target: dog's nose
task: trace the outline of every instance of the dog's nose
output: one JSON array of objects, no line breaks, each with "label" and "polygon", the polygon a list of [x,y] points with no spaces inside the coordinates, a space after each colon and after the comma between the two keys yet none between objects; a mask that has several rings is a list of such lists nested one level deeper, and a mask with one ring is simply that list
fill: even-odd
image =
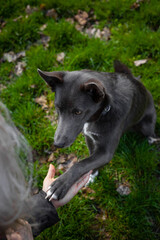
[{"label": "dog's nose", "polygon": [[54,146],[57,148],[63,148],[65,145],[65,143],[63,142],[54,142]]}]

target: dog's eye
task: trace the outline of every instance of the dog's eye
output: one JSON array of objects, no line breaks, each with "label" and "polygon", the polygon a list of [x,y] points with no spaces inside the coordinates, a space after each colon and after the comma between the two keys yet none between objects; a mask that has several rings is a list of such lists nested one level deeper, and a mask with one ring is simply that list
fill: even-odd
[{"label": "dog's eye", "polygon": [[79,115],[83,112],[82,111],[78,109],[74,109],[73,112],[73,114],[78,115]]}]

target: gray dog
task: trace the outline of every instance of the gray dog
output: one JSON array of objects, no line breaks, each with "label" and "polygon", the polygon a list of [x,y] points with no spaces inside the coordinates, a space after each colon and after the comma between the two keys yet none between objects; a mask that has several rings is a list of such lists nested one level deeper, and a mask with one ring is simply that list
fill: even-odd
[{"label": "gray dog", "polygon": [[153,99],[150,93],[137,78],[134,77],[129,69],[123,64],[116,60],[114,65],[115,73],[98,72],[87,70],[68,72],[45,72],[38,70],[39,74],[47,83],[55,93],[55,104],[59,117],[58,125],[54,139],[54,146],[61,148],[66,147],[72,144],[79,133],[83,130],[86,138],[86,142],[90,152],[90,156],[87,158],[74,164],[71,168],[52,183],[47,194],[50,199],[59,199],[63,198],[71,186],[83,175],[89,171],[98,169],[108,163],[112,158],[122,135],[125,131],[132,128],[141,132],[152,143],[155,139],[155,132],[156,114]]}]

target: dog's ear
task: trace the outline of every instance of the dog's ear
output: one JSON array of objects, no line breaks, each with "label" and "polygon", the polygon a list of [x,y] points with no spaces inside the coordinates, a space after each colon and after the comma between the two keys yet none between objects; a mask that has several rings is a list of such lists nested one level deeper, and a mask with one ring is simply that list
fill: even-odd
[{"label": "dog's ear", "polygon": [[81,86],[81,90],[85,91],[87,94],[91,96],[93,100],[97,103],[101,101],[105,98],[106,94],[105,89],[101,82],[95,79],[90,79]]},{"label": "dog's ear", "polygon": [[65,73],[63,72],[48,72],[42,71],[39,69],[37,69],[37,70],[39,74],[51,88],[53,92],[54,90],[55,92],[55,88],[57,84],[62,84],[63,82],[63,78]]},{"label": "dog's ear", "polygon": [[126,65],[122,63],[118,60],[115,60],[114,62],[114,66],[115,72],[120,73],[124,73],[128,75],[133,78],[132,72],[131,71]]}]

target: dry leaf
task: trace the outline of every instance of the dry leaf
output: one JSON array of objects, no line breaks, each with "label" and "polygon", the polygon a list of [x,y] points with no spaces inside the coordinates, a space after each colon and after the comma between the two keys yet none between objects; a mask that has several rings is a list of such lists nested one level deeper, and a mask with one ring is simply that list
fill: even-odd
[{"label": "dry leaf", "polygon": [[0,28],[4,28],[7,22],[3,21],[5,20],[0,20]]},{"label": "dry leaf", "polygon": [[143,60],[138,60],[134,61],[135,66],[137,66],[137,67],[144,64],[149,60],[147,59],[141,59]]},{"label": "dry leaf", "polygon": [[47,163],[47,157],[43,156],[42,155],[39,159],[39,162],[42,164]]},{"label": "dry leaf", "polygon": [[54,124],[57,123],[57,119],[58,120],[56,116],[52,113],[52,115],[47,114],[45,117],[46,118],[50,120],[52,122],[54,122]]},{"label": "dry leaf", "polygon": [[76,30],[80,31],[81,33],[83,29],[83,28],[84,27],[79,24],[76,24],[75,26]]},{"label": "dry leaf", "polygon": [[58,16],[55,9],[51,9],[47,11],[46,16],[49,17],[50,17],[56,20]]},{"label": "dry leaf", "polygon": [[88,186],[84,186],[82,189],[83,193],[83,197],[87,199],[94,200],[95,198],[94,193],[95,195],[95,191],[89,187]]},{"label": "dry leaf", "polygon": [[68,155],[64,154],[65,155],[60,156],[56,161],[58,165],[58,169],[64,171],[64,172],[68,170],[69,168],[75,164],[76,161],[77,163],[77,159],[76,155],[72,154]]},{"label": "dry leaf", "polygon": [[96,33],[95,34],[95,38],[101,38],[101,33],[100,29],[97,29]]},{"label": "dry leaf", "polygon": [[132,4],[130,8],[133,9],[138,9],[140,7],[140,3],[145,1],[143,0],[137,0],[136,2]]},{"label": "dry leaf", "polygon": [[75,19],[80,25],[84,26],[87,22],[88,17],[88,13],[84,11],[78,10],[78,14],[74,16],[76,17],[74,17]]},{"label": "dry leaf", "polygon": [[65,166],[63,164],[59,164],[57,168],[57,170],[60,170],[64,172],[65,170]]},{"label": "dry leaf", "polygon": [[66,162],[66,155],[64,155],[60,156],[57,160],[57,164],[61,164]]},{"label": "dry leaf", "polygon": [[41,39],[36,42],[41,44],[42,43],[44,47],[44,48],[48,48],[49,46],[49,44],[48,44],[50,40],[50,36],[48,36],[42,33],[40,33],[41,37]]},{"label": "dry leaf", "polygon": [[67,18],[66,21],[72,24],[74,24],[74,19],[72,18]]},{"label": "dry leaf", "polygon": [[20,15],[20,16],[12,20],[15,22],[16,22],[21,19],[22,19],[22,15]]},{"label": "dry leaf", "polygon": [[46,8],[46,4],[42,3],[40,5],[40,9],[43,10]]},{"label": "dry leaf", "polygon": [[26,55],[25,51],[22,51],[16,54],[17,58],[18,59],[26,56]]},{"label": "dry leaf", "polygon": [[0,85],[0,91],[1,91],[7,88],[5,85],[1,84]]},{"label": "dry leaf", "polygon": [[106,27],[105,26],[101,32],[101,35],[104,40],[108,41],[110,39],[111,33],[109,28]]},{"label": "dry leaf", "polygon": [[32,7],[29,5],[28,4],[25,10],[25,12],[29,15],[36,11],[38,11],[38,8],[36,7]]},{"label": "dry leaf", "polygon": [[16,54],[12,51],[11,51],[7,53],[5,53],[3,54],[3,58],[4,60],[9,62],[13,62],[17,60],[17,58]]},{"label": "dry leaf", "polygon": [[35,101],[37,103],[40,105],[41,105],[43,110],[47,108],[48,110],[47,100],[46,96],[42,95],[42,96],[36,98]]},{"label": "dry leaf", "polygon": [[57,53],[57,58],[56,59],[59,63],[63,63],[64,62],[65,54],[66,53],[62,52],[58,54]]},{"label": "dry leaf", "polygon": [[122,196],[129,195],[131,192],[130,188],[127,186],[123,184],[119,185],[119,187],[115,190]]},{"label": "dry leaf", "polygon": [[25,57],[26,55],[25,51],[22,51],[16,54],[12,51],[11,51],[7,53],[4,53],[3,56],[3,60],[6,61],[10,62],[14,62],[18,59],[22,57]]},{"label": "dry leaf", "polygon": [[43,24],[40,28],[41,31],[43,31],[47,28],[47,24]]},{"label": "dry leaf", "polygon": [[101,30],[94,27],[89,27],[91,28],[87,28],[85,31],[86,34],[90,37],[100,38],[106,40],[107,42],[110,38],[111,33],[109,28],[105,27],[101,32]]},{"label": "dry leaf", "polygon": [[48,161],[49,162],[53,162],[55,159],[54,153],[53,153],[49,156]]},{"label": "dry leaf", "polygon": [[18,76],[20,76],[23,72],[26,66],[26,62],[22,61],[24,62],[18,62],[15,67],[15,74]]},{"label": "dry leaf", "polygon": [[32,84],[34,85],[30,85],[30,88],[34,89],[35,87],[36,89],[36,85]]}]

